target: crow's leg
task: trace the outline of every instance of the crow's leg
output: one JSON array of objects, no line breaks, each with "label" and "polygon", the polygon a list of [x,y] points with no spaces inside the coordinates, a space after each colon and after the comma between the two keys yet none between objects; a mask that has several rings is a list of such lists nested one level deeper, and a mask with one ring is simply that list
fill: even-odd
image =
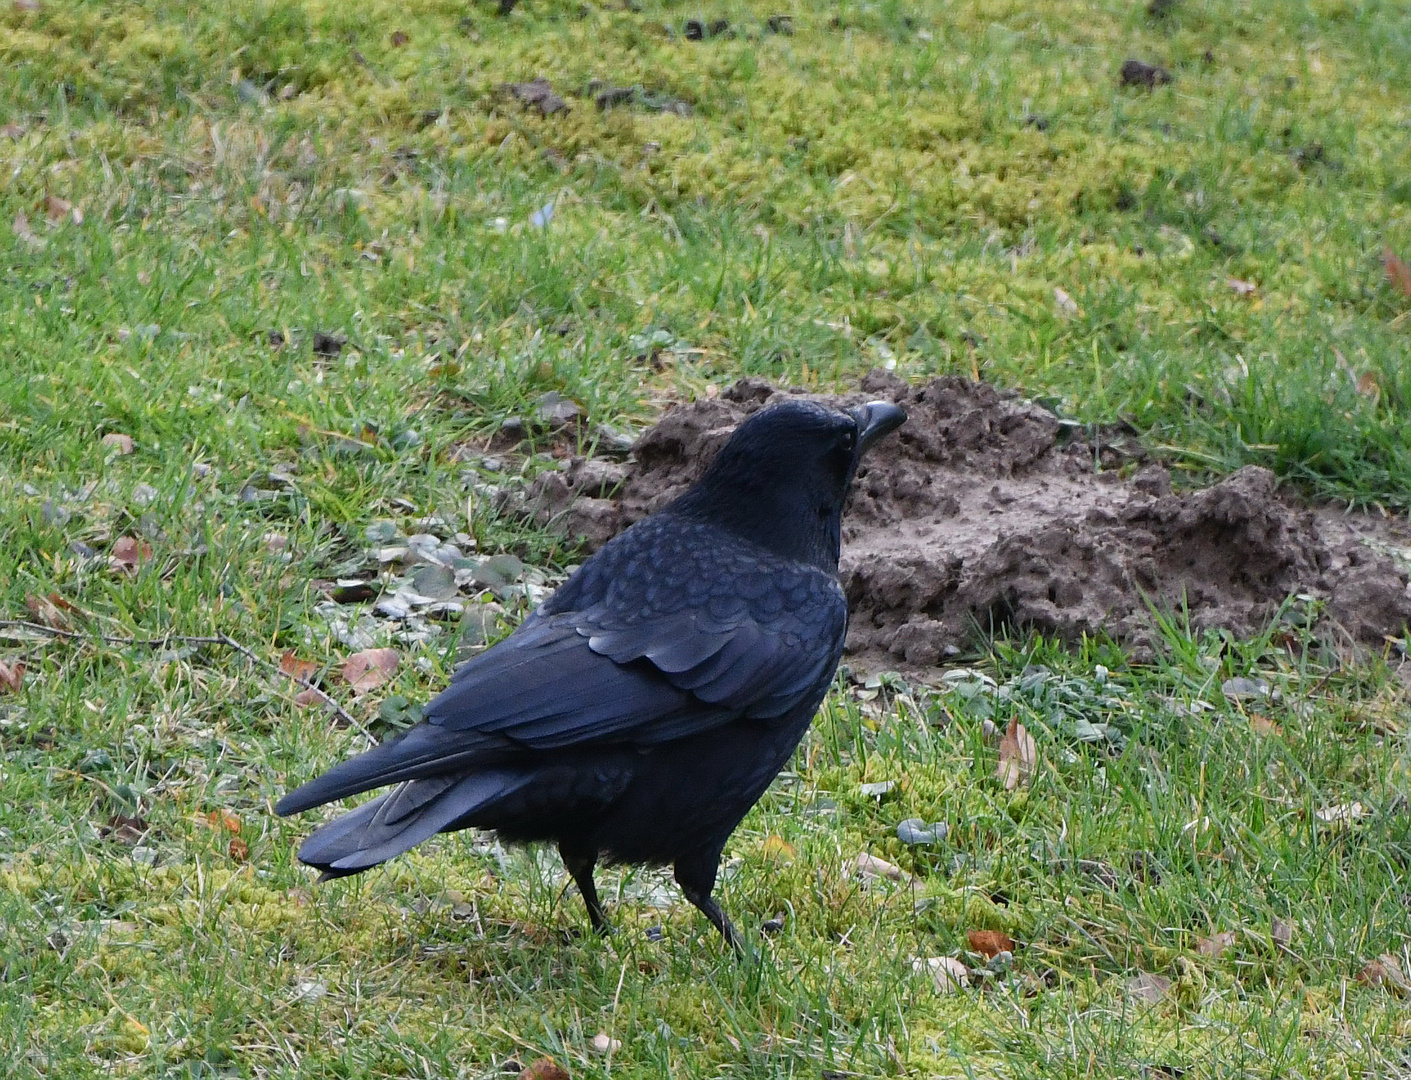
[{"label": "crow's leg", "polygon": [[559,851],[565,866],[573,878],[583,898],[594,931],[601,935],[612,934],[612,926],[605,917],[597,891],[593,875],[597,859],[597,852],[589,853],[573,850],[564,844],[559,844]]},{"label": "crow's leg", "polygon": [[748,948],[731,921],[712,896],[717,877],[721,848],[715,848],[678,859],[674,865],[674,876],[686,899],[701,911],[722,935],[730,946],[741,956],[748,955]]}]

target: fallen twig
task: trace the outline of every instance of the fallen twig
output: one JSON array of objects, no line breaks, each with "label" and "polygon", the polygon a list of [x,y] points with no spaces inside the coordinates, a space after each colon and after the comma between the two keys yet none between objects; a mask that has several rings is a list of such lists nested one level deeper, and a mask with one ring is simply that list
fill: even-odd
[{"label": "fallen twig", "polygon": [[148,638],[60,629],[29,620],[0,620],[0,627],[23,628],[66,640],[77,640],[95,638],[107,644],[160,648],[176,644],[199,646],[212,645],[233,649],[254,663],[274,671],[317,695],[330,707],[341,721],[358,732],[368,740],[370,747],[378,742],[365,725],[344,708],[337,700],[309,680],[284,670],[280,665],[266,658],[224,633],[208,636],[171,634]]}]

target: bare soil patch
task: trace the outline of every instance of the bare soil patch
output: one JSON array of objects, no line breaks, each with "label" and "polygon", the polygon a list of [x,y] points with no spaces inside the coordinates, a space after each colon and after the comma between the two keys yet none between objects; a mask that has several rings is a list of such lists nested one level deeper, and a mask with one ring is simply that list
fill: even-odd
[{"label": "bare soil patch", "polygon": [[[1259,633],[1287,597],[1302,593],[1323,601],[1327,630],[1376,649],[1411,622],[1411,526],[1403,519],[1310,506],[1278,488],[1272,472],[1250,466],[1204,489],[1173,493],[1167,469],[1154,463],[1124,478],[1112,456],[1043,407],[985,384],[948,376],[916,387],[883,372],[872,372],[857,393],[822,399],[842,406],[884,397],[908,409],[909,423],[871,452],[859,473],[845,522],[841,574],[853,611],[848,644],[851,662],[860,667],[917,671],[938,665],[979,629],[1031,629],[1070,640],[1102,632],[1139,649],[1152,642],[1153,609],[1187,613],[1192,627]],[[716,398],[675,407],[637,441],[628,464],[577,458],[534,482],[528,506],[538,519],[596,548],[623,528],[664,505],[691,484],[742,417],[786,394],[766,382],[747,378]]]}]

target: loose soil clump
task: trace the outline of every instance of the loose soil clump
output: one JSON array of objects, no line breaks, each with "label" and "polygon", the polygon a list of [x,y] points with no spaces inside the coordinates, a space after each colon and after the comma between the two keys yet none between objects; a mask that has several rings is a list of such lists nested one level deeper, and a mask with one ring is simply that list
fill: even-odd
[{"label": "loose soil clump", "polygon": [[[1242,636],[1259,632],[1288,597],[1304,593],[1323,602],[1328,628],[1377,649],[1411,622],[1411,587],[1403,558],[1411,555],[1411,530],[1405,522],[1308,506],[1279,490],[1269,470],[1248,466],[1206,489],[1174,493],[1167,469],[1154,463],[1124,479],[1112,454],[1043,407],[983,383],[947,376],[916,387],[886,373],[872,372],[856,394],[819,399],[841,407],[883,397],[907,408],[909,423],[872,450],[859,471],[844,525],[841,575],[852,609],[848,646],[851,662],[862,668],[918,671],[937,666],[980,631],[1018,629],[1075,640],[1086,634],[1105,634],[1140,649],[1153,643],[1154,610],[1180,614],[1196,629],[1223,628]],[[745,379],[715,398],[675,407],[637,441],[629,464],[578,458],[534,481],[528,508],[538,519],[596,549],[622,529],[668,503],[695,480],[741,418],[786,394],[760,379]]]}]

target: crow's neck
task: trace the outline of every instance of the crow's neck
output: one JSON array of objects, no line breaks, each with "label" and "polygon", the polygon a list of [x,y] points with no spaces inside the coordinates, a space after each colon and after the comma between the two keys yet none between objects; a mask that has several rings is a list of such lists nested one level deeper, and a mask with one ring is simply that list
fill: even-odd
[{"label": "crow's neck", "polygon": [[763,548],[785,559],[809,564],[835,575],[839,564],[841,507],[821,503],[811,504],[806,494],[799,491],[762,486],[734,484],[729,487],[703,482],[675,501],[670,508],[671,512],[702,522]]}]

